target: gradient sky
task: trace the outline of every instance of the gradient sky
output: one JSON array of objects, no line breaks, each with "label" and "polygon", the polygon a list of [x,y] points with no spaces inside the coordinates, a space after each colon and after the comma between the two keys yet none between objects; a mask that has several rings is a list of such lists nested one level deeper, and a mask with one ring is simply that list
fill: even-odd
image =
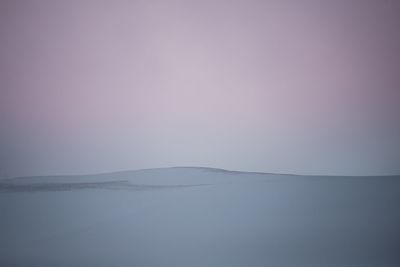
[{"label": "gradient sky", "polygon": [[0,2],[0,146],[0,176],[89,173],[144,168],[189,165],[218,167],[237,170],[293,173],[367,175],[400,173],[400,3],[395,0],[264,0],[224,0],[60,1],[4,1]]}]

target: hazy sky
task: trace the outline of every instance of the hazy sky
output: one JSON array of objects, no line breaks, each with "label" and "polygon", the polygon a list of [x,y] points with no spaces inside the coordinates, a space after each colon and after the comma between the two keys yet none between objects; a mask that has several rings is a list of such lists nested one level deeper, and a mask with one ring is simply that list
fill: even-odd
[{"label": "hazy sky", "polygon": [[220,0],[64,1],[1,1],[0,6],[0,164],[2,175],[21,175],[86,173],[181,165],[208,166],[239,170],[294,173],[370,175],[400,173],[400,5],[398,0],[258,0]]}]

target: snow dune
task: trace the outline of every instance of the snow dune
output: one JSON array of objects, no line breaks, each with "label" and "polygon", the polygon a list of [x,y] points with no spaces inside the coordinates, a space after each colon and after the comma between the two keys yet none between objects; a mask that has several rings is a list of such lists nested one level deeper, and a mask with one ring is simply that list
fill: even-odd
[{"label": "snow dune", "polygon": [[14,178],[0,181],[0,266],[62,266],[213,267],[256,267],[371,266],[400,266],[398,247],[400,239],[400,214],[397,207],[400,202],[400,176],[364,177],[343,177],[303,176],[237,172],[207,168],[181,167],[144,170],[93,175]]}]

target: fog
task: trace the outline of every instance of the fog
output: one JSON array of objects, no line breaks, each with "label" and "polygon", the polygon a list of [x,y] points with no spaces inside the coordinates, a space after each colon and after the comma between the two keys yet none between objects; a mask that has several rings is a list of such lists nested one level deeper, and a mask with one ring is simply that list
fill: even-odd
[{"label": "fog", "polygon": [[398,28],[400,7],[397,1],[347,1],[309,0],[230,1],[222,0],[203,1],[171,0],[121,1],[7,1],[0,2],[0,147],[0,176],[76,174],[174,166],[205,166],[238,170],[290,173],[340,175],[367,175],[398,174],[400,165],[399,78],[400,61],[398,50],[400,39]]}]

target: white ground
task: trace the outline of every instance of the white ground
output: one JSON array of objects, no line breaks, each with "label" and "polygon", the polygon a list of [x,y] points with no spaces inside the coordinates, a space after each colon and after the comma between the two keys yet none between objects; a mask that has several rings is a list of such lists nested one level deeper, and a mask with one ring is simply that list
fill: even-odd
[{"label": "white ground", "polygon": [[12,179],[0,182],[0,266],[82,266],[193,267],[270,267],[378,266],[400,266],[399,246],[400,242],[400,177],[313,177],[231,172],[201,168],[170,168],[76,177],[36,177]]}]

